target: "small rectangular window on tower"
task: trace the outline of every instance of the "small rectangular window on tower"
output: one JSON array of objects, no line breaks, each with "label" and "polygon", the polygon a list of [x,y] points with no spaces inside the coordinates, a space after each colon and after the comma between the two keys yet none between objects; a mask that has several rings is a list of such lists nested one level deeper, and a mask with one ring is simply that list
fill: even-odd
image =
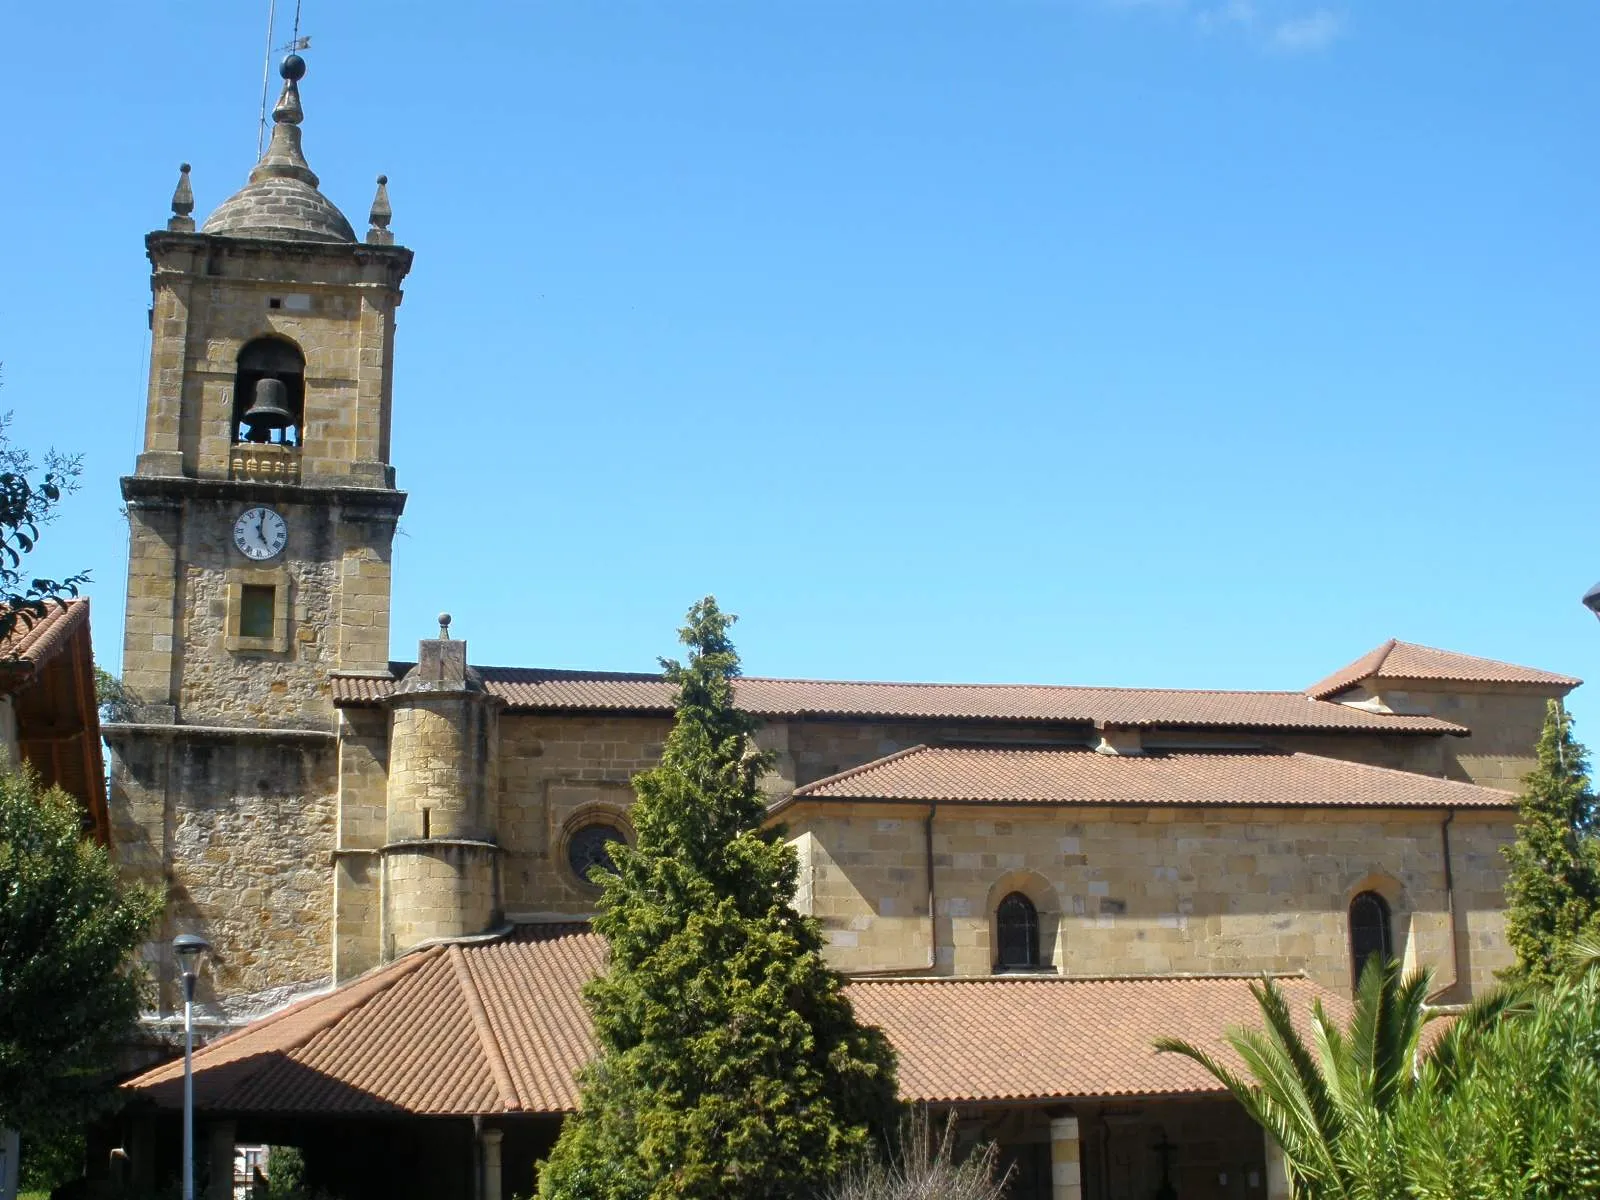
[{"label": "small rectangular window on tower", "polygon": [[249,638],[271,638],[274,632],[275,604],[275,587],[268,585],[247,585],[242,586],[240,597],[238,636]]}]

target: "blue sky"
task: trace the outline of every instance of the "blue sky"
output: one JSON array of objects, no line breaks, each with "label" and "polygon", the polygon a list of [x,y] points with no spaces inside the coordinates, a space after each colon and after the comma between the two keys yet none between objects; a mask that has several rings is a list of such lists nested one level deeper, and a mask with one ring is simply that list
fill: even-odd
[{"label": "blue sky", "polygon": [[[405,658],[446,607],[479,662],[641,669],[669,650],[682,610],[707,591],[743,616],[738,638],[751,674],[1246,688],[1303,686],[1391,636],[1600,678],[1600,628],[1577,599],[1600,574],[1596,225],[1599,4],[1548,0],[1534,8],[1471,0],[657,0],[422,3],[306,0],[305,150],[327,193],[361,228],[377,172],[389,174],[396,235],[418,254],[401,313],[393,461],[411,497],[396,550],[394,653]],[[164,222],[178,162],[191,161],[199,217],[241,185],[254,157],[267,3],[26,5],[8,13],[7,281],[0,295],[0,358],[17,440],[83,451],[87,478],[37,557],[39,569],[94,568],[98,654],[118,664],[125,536],[116,484],[138,449],[146,370],[148,275],[141,237]],[[278,41],[287,40],[294,3],[279,0]]]}]

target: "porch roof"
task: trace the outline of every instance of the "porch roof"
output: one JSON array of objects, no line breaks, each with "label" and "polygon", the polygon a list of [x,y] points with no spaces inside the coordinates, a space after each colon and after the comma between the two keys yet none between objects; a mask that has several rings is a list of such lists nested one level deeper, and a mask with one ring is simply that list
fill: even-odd
[{"label": "porch roof", "polygon": [[[595,1050],[581,986],[604,967],[605,942],[581,924],[523,925],[498,941],[434,946],[417,951],[328,994],[310,998],[196,1051],[194,1058],[196,1106],[213,1112],[268,1115],[422,1115],[561,1114],[577,1108],[577,1072]],[[854,981],[847,990],[862,1021],[882,1027],[899,1053],[901,1094],[908,1100],[941,1103],[1018,1102],[1074,1098],[1216,1094],[1222,1089],[1187,1058],[1155,1054],[1150,1045],[1158,1035],[1180,1036],[1229,1056],[1222,1043],[1224,1029],[1258,1019],[1247,977],[1106,978],[996,977]],[[168,1109],[182,1106],[182,1062],[177,1060],[144,1073],[124,1086],[135,1095]],[[1297,975],[1280,980],[1297,1012],[1319,997],[1342,1013],[1343,1001]]]}]

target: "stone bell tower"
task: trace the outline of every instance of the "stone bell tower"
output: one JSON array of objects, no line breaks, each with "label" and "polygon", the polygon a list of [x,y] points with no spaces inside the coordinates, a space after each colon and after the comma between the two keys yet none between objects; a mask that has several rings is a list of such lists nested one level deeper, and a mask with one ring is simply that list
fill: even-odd
[{"label": "stone bell tower", "polygon": [[189,166],[184,164],[166,228],[146,237],[152,269],[151,360],[143,451],[122,487],[131,526],[123,678],[135,706],[130,722],[112,726],[114,841],[125,870],[165,887],[170,900],[162,944],[180,928],[204,932],[215,946],[218,991],[251,992],[325,979],[331,971],[330,856],[335,845],[338,720],[330,698],[330,672],[387,674],[391,543],[404,502],[389,460],[395,317],[413,254],[393,241],[386,181],[381,175],[364,242],[322,192],[301,148],[303,58],[285,58],[270,143],[244,186],[196,229]]}]

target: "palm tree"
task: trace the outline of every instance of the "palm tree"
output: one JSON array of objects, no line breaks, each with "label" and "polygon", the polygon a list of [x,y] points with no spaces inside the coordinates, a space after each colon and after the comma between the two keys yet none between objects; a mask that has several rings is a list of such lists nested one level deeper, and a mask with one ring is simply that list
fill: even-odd
[{"label": "palm tree", "polygon": [[1469,1054],[1470,1046],[1517,999],[1514,992],[1497,992],[1473,1005],[1426,1052],[1423,1047],[1423,1027],[1438,1014],[1425,1007],[1432,974],[1425,970],[1403,975],[1399,963],[1372,957],[1361,974],[1349,1025],[1341,1031],[1318,1000],[1313,1006],[1309,1042],[1296,1027],[1283,991],[1268,977],[1250,986],[1264,1018],[1264,1029],[1230,1029],[1226,1040],[1244,1064],[1248,1078],[1189,1042],[1162,1038],[1155,1048],[1187,1056],[1211,1073],[1282,1148],[1296,1194],[1304,1200],[1384,1200],[1404,1194],[1403,1166],[1392,1119],[1397,1105],[1413,1090],[1424,1057],[1447,1089]]}]

